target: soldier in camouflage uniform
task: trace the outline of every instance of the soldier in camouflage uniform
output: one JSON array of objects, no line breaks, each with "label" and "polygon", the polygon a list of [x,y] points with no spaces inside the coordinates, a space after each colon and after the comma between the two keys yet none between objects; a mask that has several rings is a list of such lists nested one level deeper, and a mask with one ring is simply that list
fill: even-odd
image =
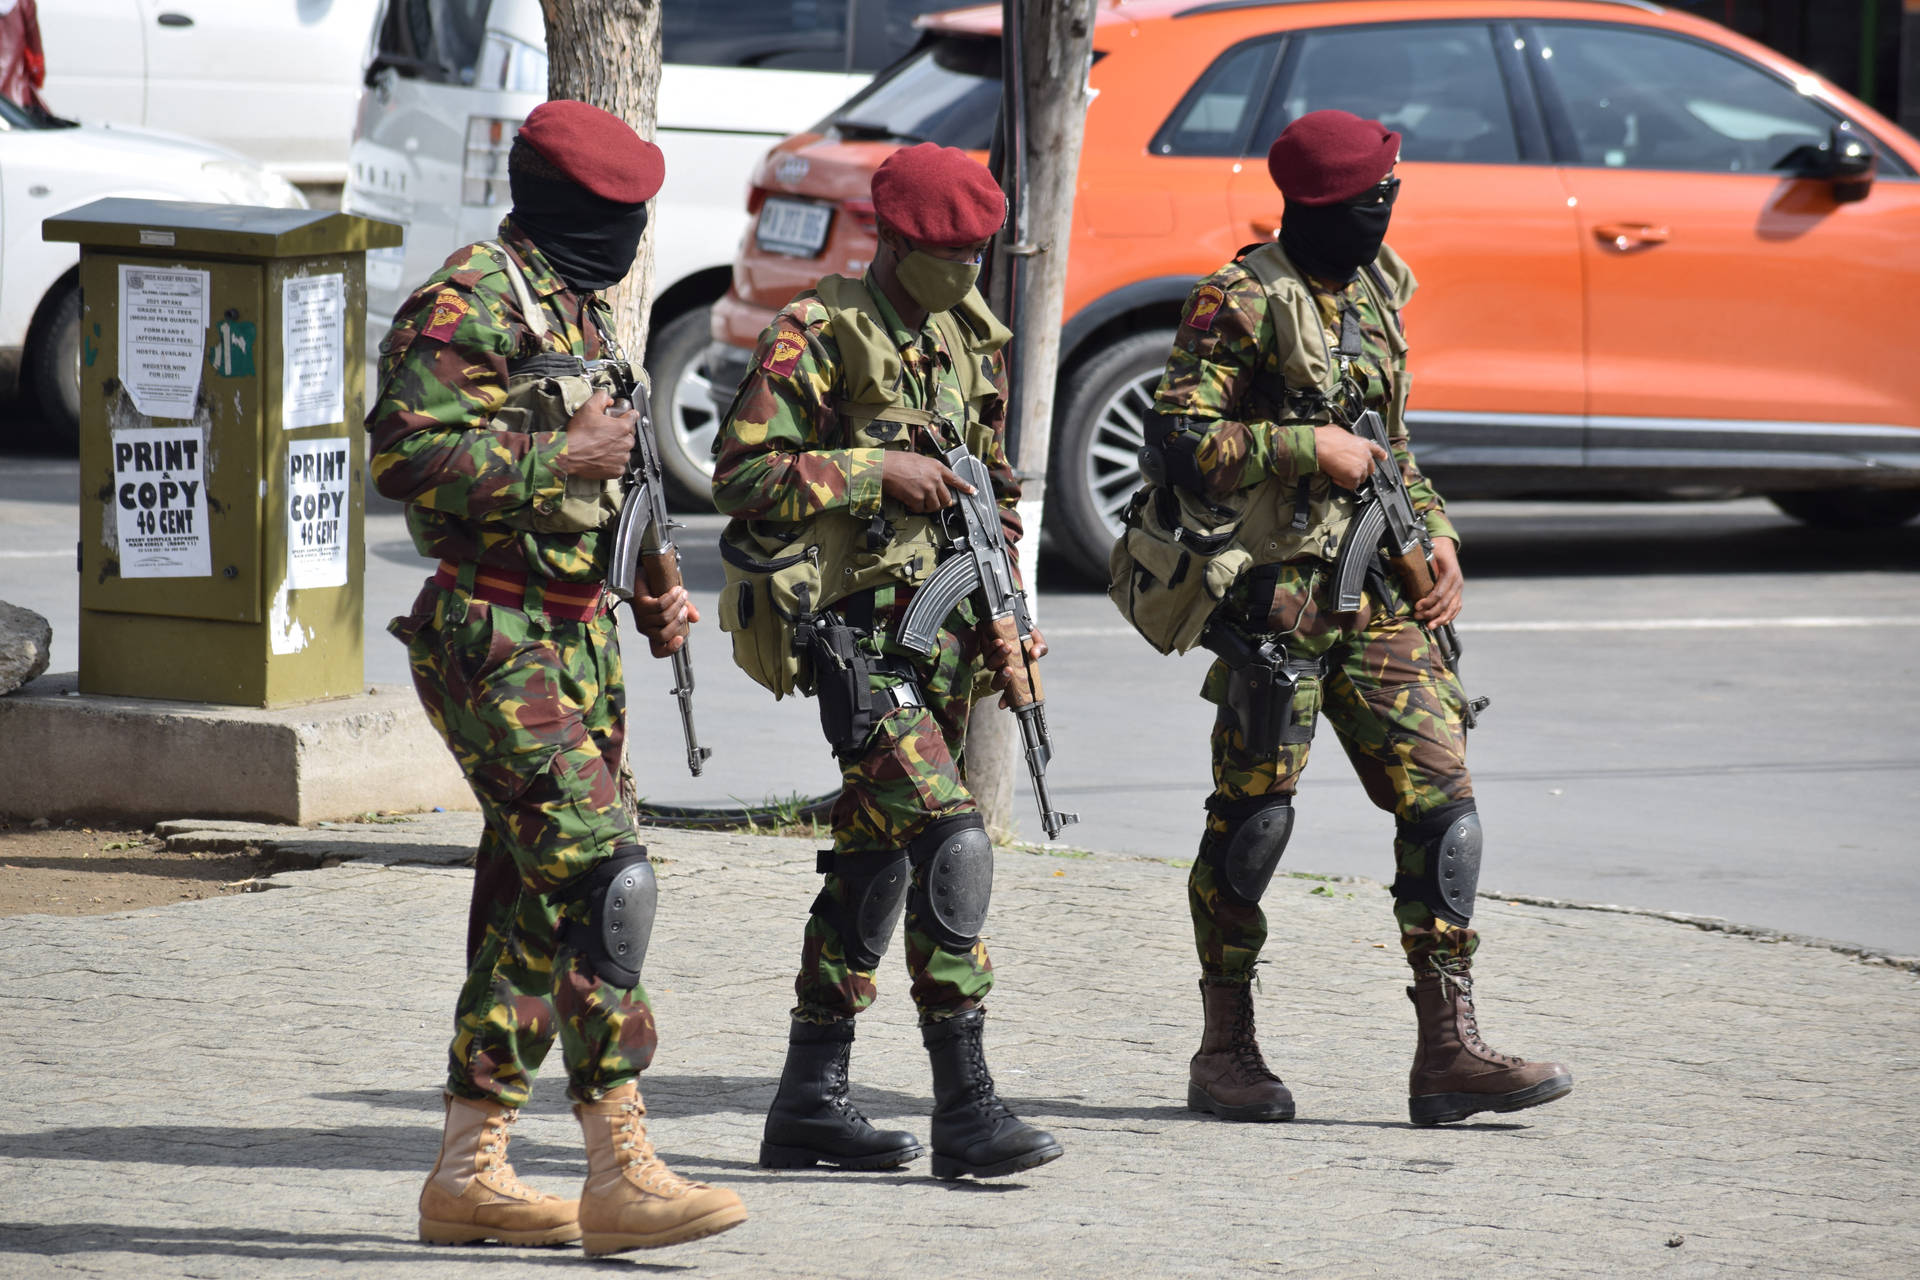
[{"label": "soldier in camouflage uniform", "polygon": [[[616,117],[581,102],[544,103],[528,117],[509,155],[514,206],[496,240],[462,248],[402,306],[381,352],[381,387],[370,417],[375,485],[405,503],[415,546],[440,566],[393,633],[405,642],[420,700],[470,782],[485,818],[469,928],[468,974],[455,1008],[442,1151],[420,1199],[420,1238],[430,1243],[582,1244],[590,1255],[671,1244],[728,1229],[746,1216],[736,1195],[673,1175],[646,1142],[637,1077],[653,1057],[656,1029],[639,971],[653,912],[653,874],[620,799],[625,704],[615,621],[603,584],[619,478],[633,448],[636,418],[593,388],[585,360],[619,356],[603,291],[628,273],[663,171],[659,152]],[[546,1195],[519,1182],[505,1156],[508,1130],[557,1034],[588,1151],[588,1177],[579,1202]],[[635,619],[658,657],[678,649],[696,615],[681,589],[655,599],[636,583]],[[638,953],[616,957],[603,940],[608,919],[626,919]]]},{"label": "soldier in camouflage uniform", "polygon": [[[988,467],[1009,541],[1019,538],[1018,485],[1004,449],[1005,381],[1000,349],[1008,336],[973,289],[982,252],[1005,217],[1005,198],[986,170],[960,151],[923,143],[890,156],[872,180],[880,246],[861,281],[831,275],[783,309],[768,328],[716,444],[715,504],[736,519],[728,534],[811,549],[821,580],[808,633],[823,724],[843,772],[843,789],[831,815],[835,847],[821,858],[825,882],[807,923],[782,1083],[767,1118],[760,1162],[770,1167],[894,1168],[923,1153],[912,1133],[876,1131],[847,1099],[847,1071],[855,1017],[875,999],[874,972],[904,911],[907,966],[934,1072],[933,1169],[937,1177],[1005,1175],[1058,1157],[1062,1147],[1049,1135],[1017,1120],[997,1098],[981,1048],[983,1005],[994,974],[980,935],[990,887],[992,849],[963,773],[968,709],[1013,655],[981,634],[970,602],[950,614],[929,657],[918,657],[890,642],[910,600],[950,544],[934,517],[965,487],[938,455],[963,439]],[[722,603],[722,626],[743,625]]]},{"label": "soldier in camouflage uniform", "polygon": [[[1457,534],[1410,449],[1405,418],[1408,379],[1399,310],[1414,289],[1412,274],[1382,241],[1397,190],[1398,134],[1344,112],[1319,110],[1290,124],[1273,146],[1268,167],[1287,200],[1278,245],[1251,246],[1192,290],[1155,402],[1174,425],[1163,454],[1168,480],[1220,502],[1246,491],[1291,513],[1265,562],[1238,580],[1214,618],[1215,635],[1281,642],[1286,670],[1260,695],[1222,645],[1202,694],[1221,708],[1211,742],[1215,786],[1188,894],[1201,967],[1205,1031],[1190,1070],[1189,1106],[1232,1120],[1285,1120],[1295,1114],[1291,1092],[1266,1066],[1255,1038],[1250,983],[1268,928],[1260,902],[1293,827],[1291,803],[1322,710],[1372,801],[1396,817],[1394,898],[1420,1034],[1409,1087],[1412,1118],[1427,1124],[1538,1105],[1570,1092],[1572,1075],[1558,1064],[1529,1062],[1488,1049],[1475,1027],[1469,967],[1479,936],[1469,925],[1481,832],[1465,757],[1464,694],[1428,633],[1455,618],[1462,603]],[[1365,407],[1380,412],[1409,495],[1434,538],[1434,588],[1415,601],[1377,558],[1358,612],[1338,612],[1331,570],[1355,510],[1355,490],[1384,453],[1345,426]]]}]

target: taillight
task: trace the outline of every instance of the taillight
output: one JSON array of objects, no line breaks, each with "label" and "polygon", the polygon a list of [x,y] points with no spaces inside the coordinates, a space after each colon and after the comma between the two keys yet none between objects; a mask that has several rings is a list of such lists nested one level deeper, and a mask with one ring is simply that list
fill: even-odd
[{"label": "taillight", "polygon": [[856,198],[843,201],[842,206],[866,232],[877,234],[877,218],[873,200],[865,198]]},{"label": "taillight", "polygon": [[515,119],[473,116],[468,121],[462,178],[462,203],[467,206],[484,207],[511,204],[511,195],[508,174],[508,153],[521,122]]}]

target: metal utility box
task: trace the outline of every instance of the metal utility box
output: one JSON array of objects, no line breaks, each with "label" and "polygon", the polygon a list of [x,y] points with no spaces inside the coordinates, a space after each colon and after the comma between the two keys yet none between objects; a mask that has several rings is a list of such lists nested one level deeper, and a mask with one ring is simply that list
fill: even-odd
[{"label": "metal utility box", "polygon": [[360,693],[363,684],[365,250],[400,245],[399,226],[328,211],[107,199],[43,222],[44,239],[80,243],[81,485],[79,691],[264,707]]}]

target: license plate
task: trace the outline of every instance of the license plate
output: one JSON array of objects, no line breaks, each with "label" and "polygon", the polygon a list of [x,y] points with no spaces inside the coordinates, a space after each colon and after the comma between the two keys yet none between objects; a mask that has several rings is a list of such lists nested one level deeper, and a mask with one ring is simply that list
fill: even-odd
[{"label": "license plate", "polygon": [[760,212],[756,235],[758,245],[766,251],[797,257],[815,257],[824,249],[831,216],[830,206],[775,197],[766,200]]}]

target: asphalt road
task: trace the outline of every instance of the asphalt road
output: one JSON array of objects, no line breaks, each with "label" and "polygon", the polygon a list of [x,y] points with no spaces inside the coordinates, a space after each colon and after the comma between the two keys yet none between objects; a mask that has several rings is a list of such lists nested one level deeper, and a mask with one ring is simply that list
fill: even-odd
[{"label": "asphalt road", "polygon": [[[1471,749],[1488,841],[1483,889],[1696,913],[1913,954],[1920,953],[1920,692],[1920,523],[1877,537],[1807,531],[1759,500],[1680,504],[1460,503],[1452,509],[1464,535],[1469,604],[1461,628],[1469,686],[1494,700]],[[1043,572],[1039,616],[1055,650],[1047,672],[1057,803],[1083,815],[1064,842],[1094,849],[1191,858],[1209,785],[1206,739],[1212,710],[1197,698],[1205,660],[1160,657],[1130,633],[1103,596]],[[635,767],[651,799],[722,803],[830,791],[837,779],[808,701],[773,701],[734,669],[710,614],[695,639],[699,729],[715,754],[704,778],[687,777],[665,669],[629,635],[629,681],[636,718]],[[0,598],[45,613],[56,627],[54,670],[76,664],[76,464],[63,459],[0,455]],[[1297,800],[1299,816],[1287,868],[1390,879],[1390,821],[1367,802],[1326,730]],[[375,499],[368,523],[368,682],[405,682],[403,653],[380,629],[409,603],[424,573],[395,507]],[[720,586],[716,517],[701,517],[682,536],[688,579],[704,609]],[[1030,839],[1039,828],[1022,778],[1018,819]]]}]

